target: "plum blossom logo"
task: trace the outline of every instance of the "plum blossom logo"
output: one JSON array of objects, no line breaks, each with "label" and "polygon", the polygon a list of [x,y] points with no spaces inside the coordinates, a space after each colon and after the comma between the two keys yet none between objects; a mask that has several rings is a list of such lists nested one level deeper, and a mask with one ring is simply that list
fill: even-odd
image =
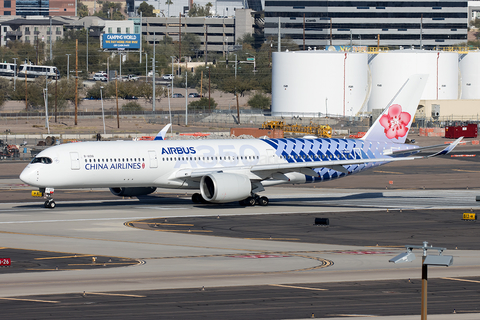
[{"label": "plum blossom logo", "polygon": [[410,122],[411,116],[408,112],[402,112],[402,107],[398,104],[394,104],[389,107],[387,114],[383,114],[379,121],[382,126],[384,127],[384,131],[387,138],[391,139],[396,138],[403,137],[407,134],[408,130],[407,126]]}]

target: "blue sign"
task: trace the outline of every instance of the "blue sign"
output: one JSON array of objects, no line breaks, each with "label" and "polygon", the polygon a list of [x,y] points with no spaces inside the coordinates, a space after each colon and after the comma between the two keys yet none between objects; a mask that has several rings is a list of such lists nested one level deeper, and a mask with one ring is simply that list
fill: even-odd
[{"label": "blue sign", "polygon": [[126,50],[130,49],[135,50],[140,50],[140,34],[103,34],[102,39],[102,49],[115,49]]}]

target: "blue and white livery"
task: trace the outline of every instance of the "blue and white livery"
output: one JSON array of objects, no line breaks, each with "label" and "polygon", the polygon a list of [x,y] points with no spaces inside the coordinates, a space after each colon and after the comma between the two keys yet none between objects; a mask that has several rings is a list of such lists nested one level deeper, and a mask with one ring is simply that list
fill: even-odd
[{"label": "blue and white livery", "polygon": [[[134,196],[151,194],[157,187],[200,190],[191,197],[194,202],[225,203],[239,200],[242,205],[268,205],[268,198],[256,195],[268,186],[291,183],[313,183],[339,178],[390,162],[426,158],[409,156],[429,147],[422,148],[404,143],[426,81],[426,75],[415,75],[408,80],[362,139],[301,139],[289,138],[281,139],[223,140],[164,140],[168,125],[155,141],[140,141],[88,142],[67,144],[51,147],[38,154],[19,176],[22,181],[40,189],[40,193],[46,195],[45,207],[52,208],[56,205],[51,196],[54,189],[91,188],[106,187],[117,196]],[[461,139],[431,156],[449,153]]]}]

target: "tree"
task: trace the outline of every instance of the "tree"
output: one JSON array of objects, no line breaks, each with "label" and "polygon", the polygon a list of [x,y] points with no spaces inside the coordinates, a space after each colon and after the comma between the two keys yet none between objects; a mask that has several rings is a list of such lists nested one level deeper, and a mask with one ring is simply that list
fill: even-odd
[{"label": "tree", "polygon": [[121,13],[121,4],[119,3],[115,3],[107,1],[105,3],[104,1],[100,11],[93,14],[96,16],[98,16],[104,19],[115,20],[124,20],[125,16]]},{"label": "tree", "polygon": [[[200,109],[200,108],[204,109],[208,109],[209,105],[209,100],[207,97],[203,97],[198,100],[190,102],[188,105],[188,109],[194,110],[195,109]],[[211,109],[215,109],[217,106],[218,105],[213,98],[210,98],[210,107]]]},{"label": "tree", "polygon": [[143,17],[156,17],[156,14],[152,11],[156,8],[152,5],[150,5],[144,1],[140,4],[138,10],[136,11],[140,14],[141,11]]},{"label": "tree", "polygon": [[211,16],[211,11],[210,11],[213,6],[211,2],[208,2],[205,6],[205,7],[198,5],[195,3],[193,3],[193,5],[191,9],[189,10],[188,15],[190,17],[200,17]]},{"label": "tree", "polygon": [[78,1],[77,4],[77,13],[80,18],[81,18],[85,17],[89,15],[88,7],[80,1]]},{"label": "tree", "polygon": [[171,4],[173,4],[172,0],[168,0],[164,3],[168,5],[168,18],[170,16],[169,9]]},{"label": "tree", "polygon": [[271,100],[270,98],[259,93],[256,93],[253,97],[248,100],[248,105],[252,107],[252,108],[265,110],[270,108],[271,104]]}]

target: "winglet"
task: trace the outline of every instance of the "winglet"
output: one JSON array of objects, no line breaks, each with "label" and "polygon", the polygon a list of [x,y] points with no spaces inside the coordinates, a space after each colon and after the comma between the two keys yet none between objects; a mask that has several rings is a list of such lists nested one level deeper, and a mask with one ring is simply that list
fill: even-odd
[{"label": "winglet", "polygon": [[426,157],[426,158],[431,157],[442,155],[445,155],[449,153],[462,141],[463,137],[461,137],[459,138],[442,150],[434,154],[427,156]]},{"label": "winglet", "polygon": [[427,81],[428,75],[417,74],[412,76],[407,80],[387,106],[382,113],[362,139],[369,141],[389,142],[398,143],[405,143],[406,138],[416,112],[418,105],[420,99]]},{"label": "winglet", "polygon": [[158,133],[154,139],[155,140],[165,140],[165,137],[167,132],[171,125],[171,123],[168,124]]}]

